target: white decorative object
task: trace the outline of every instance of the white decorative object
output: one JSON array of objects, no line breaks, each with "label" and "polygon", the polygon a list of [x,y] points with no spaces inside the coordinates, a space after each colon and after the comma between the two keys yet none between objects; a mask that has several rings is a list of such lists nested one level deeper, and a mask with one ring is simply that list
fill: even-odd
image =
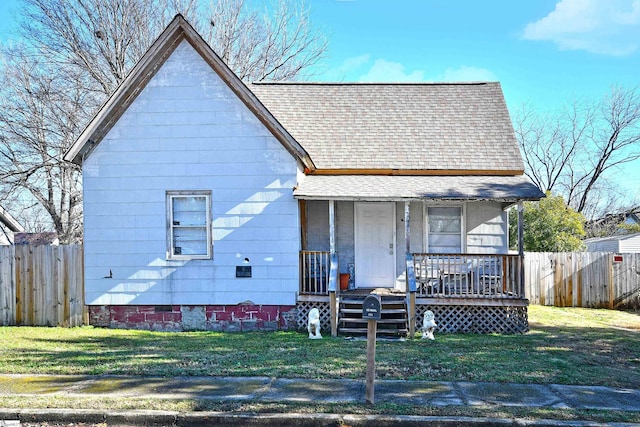
[{"label": "white decorative object", "polygon": [[423,334],[421,339],[428,339],[433,340],[435,339],[434,335],[434,331],[437,326],[435,322],[435,317],[433,311],[427,310],[424,314],[423,324],[422,329]]},{"label": "white decorative object", "polygon": [[318,308],[313,308],[309,311],[308,320],[308,325],[307,327],[309,335],[309,339],[322,339],[322,336],[320,332],[320,314]]}]

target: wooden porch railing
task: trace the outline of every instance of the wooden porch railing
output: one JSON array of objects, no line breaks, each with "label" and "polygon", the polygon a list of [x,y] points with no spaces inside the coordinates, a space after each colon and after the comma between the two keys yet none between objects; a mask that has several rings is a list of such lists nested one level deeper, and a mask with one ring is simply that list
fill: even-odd
[{"label": "wooden porch railing", "polygon": [[497,299],[512,298],[525,298],[524,285],[521,272],[523,267],[522,259],[519,255],[501,254],[442,254],[412,253],[416,286],[416,297],[469,298],[493,298]]},{"label": "wooden porch railing", "polygon": [[328,295],[331,267],[330,251],[300,251],[301,278],[300,287],[300,294],[313,295]]}]

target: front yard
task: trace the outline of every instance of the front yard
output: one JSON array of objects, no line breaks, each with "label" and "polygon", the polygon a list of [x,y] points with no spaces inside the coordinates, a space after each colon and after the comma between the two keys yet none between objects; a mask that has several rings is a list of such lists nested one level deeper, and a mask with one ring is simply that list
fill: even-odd
[{"label": "front yard", "polygon": [[[366,342],[327,337],[322,340],[308,340],[306,334],[295,332],[255,333],[226,333],[204,332],[176,333],[102,329],[88,327],[68,329],[51,328],[4,327],[0,331],[0,372],[30,374],[117,374],[159,376],[263,376],[301,378],[364,378],[366,366]],[[640,389],[640,313],[586,309],[566,309],[530,306],[530,332],[523,335],[454,335],[436,334],[436,341],[414,339],[401,342],[379,342],[377,346],[376,369],[378,379],[412,379],[442,381],[484,381],[600,385]]]}]

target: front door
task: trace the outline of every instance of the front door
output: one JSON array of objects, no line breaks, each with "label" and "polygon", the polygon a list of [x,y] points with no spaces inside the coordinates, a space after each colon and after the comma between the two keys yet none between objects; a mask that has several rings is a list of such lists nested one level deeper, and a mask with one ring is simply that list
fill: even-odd
[{"label": "front door", "polygon": [[355,284],[357,288],[395,287],[395,203],[379,203],[355,203]]}]

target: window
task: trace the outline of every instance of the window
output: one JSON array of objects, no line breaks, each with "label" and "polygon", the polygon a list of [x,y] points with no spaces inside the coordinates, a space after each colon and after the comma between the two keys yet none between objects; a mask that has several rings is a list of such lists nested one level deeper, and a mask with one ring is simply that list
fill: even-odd
[{"label": "window", "polygon": [[167,239],[168,243],[167,258],[172,259],[210,259],[212,255],[211,212],[211,191],[176,191],[167,193],[167,212],[168,234]]},{"label": "window", "polygon": [[462,253],[462,207],[427,207],[428,227],[428,251],[431,253],[448,253],[457,254]]}]

